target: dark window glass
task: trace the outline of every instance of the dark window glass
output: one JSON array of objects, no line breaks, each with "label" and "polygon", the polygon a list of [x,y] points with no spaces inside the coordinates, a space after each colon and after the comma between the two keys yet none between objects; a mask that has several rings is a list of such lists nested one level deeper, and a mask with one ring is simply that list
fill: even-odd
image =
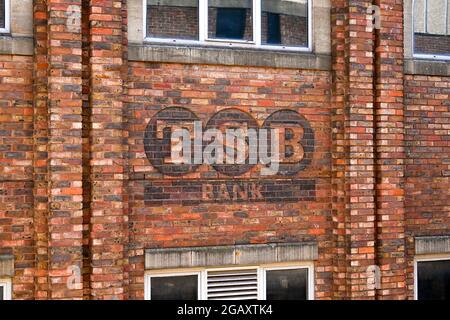
[{"label": "dark window glass", "polygon": [[415,0],[414,5],[414,54],[420,54],[431,55],[450,56],[450,14],[446,14],[450,9],[450,0]]},{"label": "dark window glass", "polygon": [[0,0],[0,28],[5,28],[5,2],[4,0]]},{"label": "dark window glass", "polygon": [[418,300],[450,300],[450,260],[444,260],[440,261],[430,261],[418,262],[417,264]]},{"label": "dark window glass", "polygon": [[198,20],[198,0],[147,0],[147,37],[173,39],[194,40],[198,40]]},{"label": "dark window glass", "polygon": [[0,286],[0,300],[4,300],[4,290],[5,290],[4,286]]},{"label": "dark window glass", "polygon": [[244,40],[249,41],[253,40],[253,19],[252,0],[246,0],[240,1],[232,0],[208,0],[208,37],[211,38],[237,40]]},{"label": "dark window glass", "polygon": [[261,38],[262,44],[289,46],[308,47],[308,0],[262,0],[261,29]]},{"label": "dark window glass", "polygon": [[280,44],[281,42],[280,21],[280,15],[275,13],[272,13],[268,12],[267,15],[268,24],[267,29],[268,27],[267,34],[267,44]]},{"label": "dark window glass", "polygon": [[190,275],[188,276],[155,277],[151,277],[151,300],[198,300],[198,275]]},{"label": "dark window glass", "polygon": [[266,296],[267,300],[308,300],[308,270],[304,268],[302,269],[274,270],[266,271]]}]

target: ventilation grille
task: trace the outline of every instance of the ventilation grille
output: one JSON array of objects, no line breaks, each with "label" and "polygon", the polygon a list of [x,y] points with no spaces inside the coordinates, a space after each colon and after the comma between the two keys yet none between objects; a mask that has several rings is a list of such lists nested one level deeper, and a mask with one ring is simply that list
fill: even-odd
[{"label": "ventilation grille", "polygon": [[256,300],[258,297],[258,288],[257,269],[250,269],[246,270],[215,271],[208,271],[207,276],[207,290],[208,300]]}]

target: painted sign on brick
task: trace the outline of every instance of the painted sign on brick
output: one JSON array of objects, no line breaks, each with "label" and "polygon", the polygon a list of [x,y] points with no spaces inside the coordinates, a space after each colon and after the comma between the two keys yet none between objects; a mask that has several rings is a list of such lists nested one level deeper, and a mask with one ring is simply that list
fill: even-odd
[{"label": "painted sign on brick", "polygon": [[[260,127],[257,122],[250,114],[235,108],[224,109],[214,114],[204,124],[193,111],[180,107],[168,107],[158,112],[149,122],[146,128],[144,142],[146,156],[155,169],[164,175],[172,177],[180,177],[180,180],[151,181],[145,184],[145,200],[148,205],[178,204],[193,205],[204,202],[280,202],[313,201],[315,197],[315,181],[311,179],[294,179],[296,174],[305,169],[311,162],[314,150],[314,133],[308,121],[296,111],[287,109],[277,111],[269,115]],[[201,165],[209,165],[222,176],[231,180],[197,180],[181,179],[181,177],[198,170]],[[237,178],[251,171],[255,166],[260,167],[259,178],[251,180]],[[231,132],[233,140],[227,135]]]}]

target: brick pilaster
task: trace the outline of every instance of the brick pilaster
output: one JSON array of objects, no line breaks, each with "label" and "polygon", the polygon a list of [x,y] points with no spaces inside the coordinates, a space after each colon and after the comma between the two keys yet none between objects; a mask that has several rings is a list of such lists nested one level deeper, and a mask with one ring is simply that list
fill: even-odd
[{"label": "brick pilaster", "polygon": [[367,299],[375,296],[375,289],[369,288],[367,276],[367,268],[375,263],[375,252],[374,248],[375,234],[375,221],[374,190],[375,186],[374,173],[374,129],[373,76],[373,57],[374,39],[371,28],[368,27],[367,8],[372,5],[371,1],[348,0],[348,23],[346,37],[346,44],[348,75],[348,87],[345,105],[345,137],[347,145],[346,182],[346,212],[347,218],[346,229],[348,245],[347,258],[347,279],[349,286],[349,297],[353,299]]},{"label": "brick pilaster", "polygon": [[127,199],[125,191],[125,154],[126,150],[123,111],[123,69],[125,64],[124,59],[124,39],[126,35],[123,25],[126,20],[124,16],[122,1],[116,1],[90,0],[90,88],[91,126],[90,138],[91,166],[91,182],[92,186],[91,197],[91,262],[92,266],[91,285],[91,294],[93,299],[126,299],[126,274],[125,270],[126,256],[125,252],[127,220],[126,207]]},{"label": "brick pilaster", "polygon": [[345,0],[334,0],[332,3],[331,13],[332,53],[332,81],[333,85],[331,101],[333,109],[332,114],[332,191],[333,232],[335,252],[333,262],[333,298],[340,299],[346,298],[347,294],[346,273],[346,265],[345,204],[345,165],[346,161],[344,131],[344,112],[346,89],[347,72],[345,54],[345,32],[347,21],[346,19],[347,13]]},{"label": "brick pilaster", "polygon": [[374,101],[373,97],[374,63],[374,37],[367,18],[367,9],[372,5],[371,1],[333,1],[332,23],[333,35],[332,45],[334,50],[333,63],[334,90],[333,103],[334,107],[333,124],[334,133],[333,138],[333,184],[334,192],[333,201],[336,249],[335,280],[335,298],[362,299],[370,299],[375,297],[375,290],[369,285],[367,268],[375,264],[375,191],[374,150]]},{"label": "brick pilaster", "polygon": [[56,299],[81,299],[83,295],[83,284],[72,277],[82,268],[83,259],[82,244],[83,213],[82,208],[82,108],[81,72],[82,68],[81,15],[81,0],[48,0],[48,108],[49,118],[48,127],[49,131],[48,152],[49,198],[49,215],[48,219],[49,237],[49,298]]},{"label": "brick pilaster", "polygon": [[33,169],[34,191],[34,237],[36,257],[35,260],[36,265],[34,275],[35,290],[34,299],[45,299],[49,298],[48,293],[49,286],[48,279],[48,216],[49,211],[48,202],[48,163],[48,141],[49,127],[47,96],[48,92],[47,83],[48,79],[47,44],[48,40],[47,27],[47,8],[46,1],[42,0],[34,0],[34,7],[34,61],[33,79],[34,87],[34,119],[33,141],[34,151]]},{"label": "brick pilaster", "polygon": [[377,263],[381,269],[381,288],[377,292],[379,299],[406,299],[405,260],[405,243],[404,172],[405,159],[404,144],[405,139],[404,130],[403,48],[403,0],[378,0],[374,3],[381,8],[381,29],[377,31],[376,60],[376,110],[375,114],[376,126],[377,212]]}]

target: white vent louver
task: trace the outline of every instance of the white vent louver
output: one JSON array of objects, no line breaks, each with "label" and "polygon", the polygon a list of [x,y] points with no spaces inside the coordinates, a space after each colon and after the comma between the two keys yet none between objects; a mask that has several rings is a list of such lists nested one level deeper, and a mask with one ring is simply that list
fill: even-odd
[{"label": "white vent louver", "polygon": [[258,297],[258,288],[257,269],[246,269],[242,270],[214,271],[207,271],[207,296],[208,300],[256,300]]}]

